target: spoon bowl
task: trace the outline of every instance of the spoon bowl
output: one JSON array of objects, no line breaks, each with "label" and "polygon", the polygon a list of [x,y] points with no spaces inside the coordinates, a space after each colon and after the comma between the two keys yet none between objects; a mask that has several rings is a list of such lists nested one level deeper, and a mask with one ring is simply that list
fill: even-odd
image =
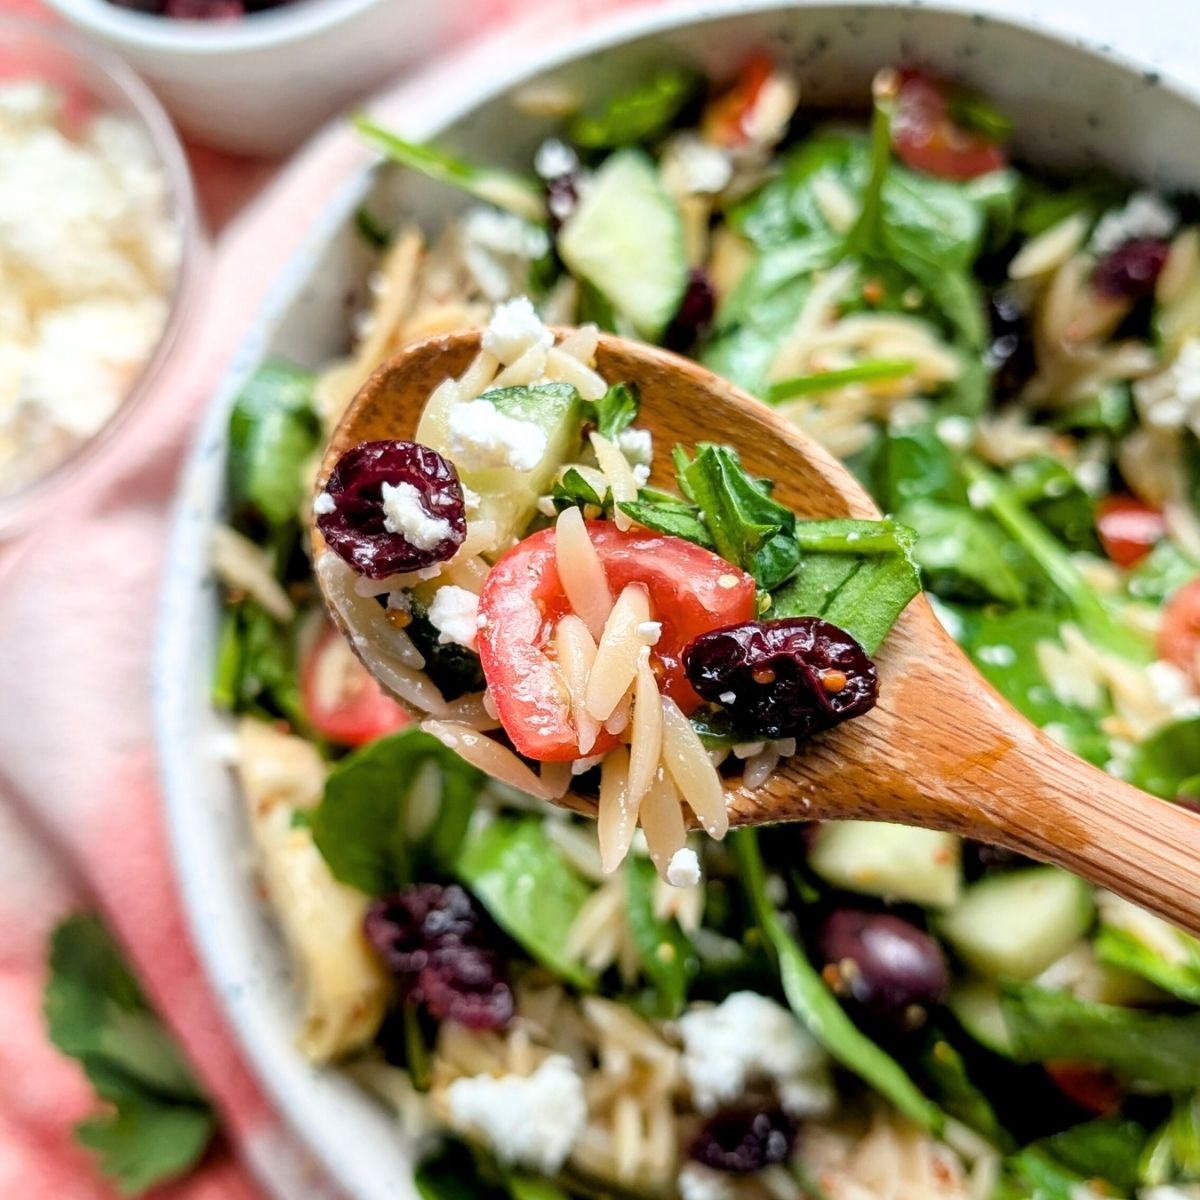
[{"label": "spoon bowl", "polygon": [[[1063,748],[1001,699],[962,653],[921,594],[908,605],[876,656],[880,685],[879,703],[867,714],[808,740],[758,788],[729,783],[726,800],[733,826],[827,819],[871,819],[940,829],[999,845],[1070,870],[1192,931],[1200,934],[1200,816],[1142,792],[1092,766]],[[773,497],[805,518],[879,518],[879,511],[865,490],[835,458],[778,414],[705,368],[669,352],[609,335],[600,335],[595,368],[605,380],[635,382],[640,392],[639,424],[653,434],[655,475],[672,475],[671,448],[701,440],[734,446],[748,471],[774,482]],[[364,440],[412,437],[426,400],[440,381],[463,373],[479,350],[482,330],[472,328],[416,343],[380,367],[355,397],[331,438],[319,473],[319,490],[343,452]],[[568,794],[562,802],[580,811],[595,812],[590,803]],[[314,561],[327,550],[314,528]]]}]

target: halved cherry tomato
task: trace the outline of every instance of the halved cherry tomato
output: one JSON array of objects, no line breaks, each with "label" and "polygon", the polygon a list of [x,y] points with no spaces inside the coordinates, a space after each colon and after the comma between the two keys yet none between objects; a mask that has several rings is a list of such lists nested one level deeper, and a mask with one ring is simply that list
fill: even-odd
[{"label": "halved cherry tomato", "polygon": [[702,125],[705,137],[715,144],[730,148],[744,144],[749,138],[749,122],[759,96],[774,70],[775,65],[771,56],[765,52],[757,52],[742,65],[733,84],[709,104],[704,114]]},{"label": "halved cherry tomato", "polygon": [[1121,1084],[1110,1072],[1086,1063],[1067,1060],[1052,1060],[1045,1063],[1045,1071],[1058,1089],[1069,1099],[1082,1108],[1100,1116],[1110,1115],[1119,1108],[1124,1094]]},{"label": "halved cherry tomato", "polygon": [[896,96],[892,127],[892,145],[897,156],[912,169],[942,178],[963,181],[1006,167],[1006,159],[1002,148],[994,141],[957,123],[949,113],[949,89],[945,84],[917,71],[904,70],[900,72],[900,86]]},{"label": "halved cherry tomato", "polygon": [[1169,599],[1165,608],[1157,639],[1157,649],[1159,657],[1173,664],[1190,675],[1196,688],[1200,690],[1200,577],[1182,586]]},{"label": "halved cherry tomato", "polygon": [[1123,568],[1131,568],[1141,561],[1165,534],[1165,523],[1161,512],[1131,495],[1121,494],[1107,497],[1097,505],[1096,526],[1101,543],[1110,561]]},{"label": "halved cherry tomato", "polygon": [[300,670],[301,693],[304,709],[314,729],[325,738],[345,746],[358,746],[399,730],[409,723],[410,718],[400,705],[385,694],[377,683],[355,656],[341,635],[331,626],[326,626],[316,638],[302,659]]},{"label": "halved cherry tomato", "polygon": [[[489,692],[506,733],[520,753],[539,761],[565,761],[581,756],[564,691],[547,648],[557,622],[571,610],[557,573],[554,529],[546,529],[526,538],[497,561],[485,580],[478,605],[483,624],[478,636],[478,648]],[[678,538],[636,530],[620,532],[612,522],[594,521],[586,525],[615,597],[630,583],[642,583],[648,591],[653,619],[662,623],[662,632],[651,656],[661,689],[689,713],[702,703],[687,681],[681,659],[683,648],[702,632],[754,618],[757,592],[753,579],[708,550]],[[602,753],[616,744],[616,739],[604,732],[589,753]]]}]

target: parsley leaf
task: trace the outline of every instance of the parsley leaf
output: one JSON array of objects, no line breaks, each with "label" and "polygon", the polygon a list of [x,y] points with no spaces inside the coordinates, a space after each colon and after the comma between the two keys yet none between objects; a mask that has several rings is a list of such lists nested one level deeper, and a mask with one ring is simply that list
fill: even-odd
[{"label": "parsley leaf", "polygon": [[588,405],[590,419],[595,423],[598,432],[608,440],[615,441],[619,434],[633,423],[637,415],[640,401],[636,384],[619,382],[610,385],[604,396]]},{"label": "parsley leaf", "polygon": [[148,1005],[114,941],[97,917],[77,914],[62,921],[51,937],[49,960],[50,976],[44,992],[44,1008],[51,1041],[64,1053],[80,1061],[99,1098],[112,1108],[80,1123],[76,1131],[79,1143],[99,1153],[101,1170],[114,1181],[123,1195],[133,1196],[190,1171],[203,1154],[215,1130],[215,1120],[189,1068],[164,1026]]}]

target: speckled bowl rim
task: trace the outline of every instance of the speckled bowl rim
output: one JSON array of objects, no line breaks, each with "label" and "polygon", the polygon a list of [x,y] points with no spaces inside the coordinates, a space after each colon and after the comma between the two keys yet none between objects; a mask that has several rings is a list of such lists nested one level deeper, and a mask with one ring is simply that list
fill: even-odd
[{"label": "speckled bowl rim", "polygon": [[[319,1071],[305,1064],[289,1042],[281,1042],[245,982],[260,965],[253,955],[235,959],[227,951],[208,887],[205,850],[213,839],[212,819],[193,799],[188,776],[194,759],[180,747],[197,687],[208,690],[208,676],[197,680],[183,626],[215,598],[206,563],[207,532],[221,511],[228,411],[240,387],[261,359],[290,302],[303,285],[320,250],[349,219],[372,182],[368,170],[334,193],[322,219],[309,233],[268,295],[254,329],[240,342],[198,433],[176,504],[158,630],[154,684],[155,725],[173,856],[188,920],[206,972],[251,1067],[281,1115],[341,1189],[328,1192],[299,1172],[294,1186],[280,1185],[272,1169],[259,1172],[278,1195],[317,1197],[341,1195],[360,1200],[394,1200],[416,1196],[408,1165],[395,1175],[400,1156],[371,1145],[372,1130],[399,1142],[398,1126],[375,1122],[361,1105],[343,1114],[345,1078],[337,1071]],[[530,38],[520,55],[487,55],[472,47],[387,96],[387,108],[406,113],[406,132],[413,137],[433,137],[492,97],[508,93],[530,78],[623,43],[729,17],[780,14],[807,8],[829,12],[908,7],[936,18],[953,17],[1008,28],[1038,40],[1082,52],[1127,77],[1139,77],[1193,108],[1200,108],[1200,91],[1178,76],[1121,53],[1112,46],[1018,14],[979,13],[972,5],[946,0],[889,5],[878,0],[711,0],[698,7],[693,0],[670,0],[656,7],[625,10],[595,19],[566,36]],[[496,36],[497,46],[512,51],[511,32]],[[222,898],[227,910],[245,902],[242,896]]]}]

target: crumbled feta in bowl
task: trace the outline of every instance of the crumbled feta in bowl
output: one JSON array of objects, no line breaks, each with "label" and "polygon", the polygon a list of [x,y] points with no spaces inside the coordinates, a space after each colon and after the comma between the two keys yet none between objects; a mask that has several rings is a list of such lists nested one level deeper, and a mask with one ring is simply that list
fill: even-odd
[{"label": "crumbled feta in bowl", "polygon": [[34,520],[61,483],[76,480],[86,458],[149,388],[183,320],[186,297],[190,295],[198,230],[186,160],[168,120],[149,91],[118,61],[84,47],[69,35],[22,23],[0,21],[0,535]]}]

